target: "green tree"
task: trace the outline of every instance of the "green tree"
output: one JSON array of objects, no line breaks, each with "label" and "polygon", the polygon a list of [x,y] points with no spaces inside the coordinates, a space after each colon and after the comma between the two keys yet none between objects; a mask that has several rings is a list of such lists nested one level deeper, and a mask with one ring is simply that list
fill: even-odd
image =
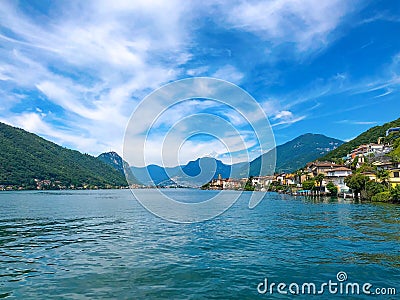
[{"label": "green tree", "polygon": [[366,184],[366,198],[370,199],[377,194],[385,191],[385,187],[380,183],[373,181],[368,181]]},{"label": "green tree", "polygon": [[327,184],[327,188],[329,192],[332,196],[336,196],[338,193],[338,188],[333,182],[330,182]]},{"label": "green tree", "polygon": [[396,187],[391,189],[390,193],[391,195],[392,200],[395,202],[400,202],[400,185],[396,185]]},{"label": "green tree", "polygon": [[324,181],[325,175],[321,173],[320,173],[316,176],[315,176],[314,180],[315,178],[315,180],[318,184],[319,189],[321,192],[322,183],[323,179]]},{"label": "green tree", "polygon": [[36,181],[50,180],[50,184],[42,185],[42,189],[52,189],[64,187],[69,188],[81,186],[95,186],[105,188],[115,186],[127,186],[126,177],[114,168],[95,157],[72,150],[67,149],[21,129],[15,128],[0,122],[0,185],[7,185],[30,189],[36,189],[37,185]]},{"label": "green tree", "polygon": [[255,188],[252,183],[253,176],[250,176],[247,181],[244,187],[244,190],[247,191],[254,191]]},{"label": "green tree", "polygon": [[355,195],[355,198],[358,199],[358,194],[362,191],[364,190],[365,192],[366,184],[369,180],[370,179],[366,176],[359,174],[352,174],[354,175],[350,175],[344,179],[344,182],[348,187],[352,189]]},{"label": "green tree", "polygon": [[351,164],[351,168],[352,170],[356,170],[357,165],[358,161],[358,157],[356,156],[352,162]]},{"label": "green tree", "polygon": [[371,200],[374,202],[390,202],[392,201],[392,197],[390,192],[388,191],[383,191],[385,192],[381,192],[373,196]]},{"label": "green tree", "polygon": [[339,165],[343,165],[345,162],[343,158],[335,158],[333,159],[332,160],[332,161]]},{"label": "green tree", "polygon": [[400,138],[398,138],[392,143],[393,150],[387,155],[391,157],[392,161],[396,162],[400,162]]},{"label": "green tree", "polygon": [[203,190],[206,190],[210,188],[211,182],[211,181],[201,186],[202,191]]},{"label": "green tree", "polygon": [[315,184],[315,180],[311,179],[312,180],[307,180],[302,183],[302,186],[304,190],[312,190],[314,188]]},{"label": "green tree", "polygon": [[378,179],[381,181],[383,185],[388,186],[389,175],[389,171],[385,170],[378,170],[376,174]]},{"label": "green tree", "polygon": [[365,163],[361,165],[359,169],[356,170],[357,173],[361,173],[366,172],[376,173],[376,167],[370,163]]}]

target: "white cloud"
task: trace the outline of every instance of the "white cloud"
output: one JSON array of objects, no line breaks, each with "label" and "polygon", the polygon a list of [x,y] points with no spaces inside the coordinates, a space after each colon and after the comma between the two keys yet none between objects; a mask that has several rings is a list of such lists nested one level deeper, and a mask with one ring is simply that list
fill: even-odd
[{"label": "white cloud", "polygon": [[[216,16],[215,21],[220,25],[251,33],[264,40],[261,44],[274,53],[274,47],[284,43],[294,44],[297,52],[314,51],[328,45],[335,37],[335,30],[351,10],[347,1],[288,0],[256,1],[220,1],[216,4],[204,3],[200,5],[189,1],[164,1],[160,0],[144,1],[101,0],[97,1],[86,1],[54,2],[48,16],[38,15],[28,15],[18,8],[17,2],[0,1],[0,27],[5,29],[0,36],[0,94],[1,98],[0,115],[9,122],[45,136],[59,143],[79,150],[96,154],[105,150],[113,149],[121,153],[123,134],[130,115],[140,99],[162,84],[186,75],[195,76],[209,74],[236,83],[241,83],[247,74],[232,64],[233,54],[225,46],[215,51],[230,59],[221,63],[187,66],[193,58],[193,31],[198,30],[194,21],[205,13]],[[304,119],[306,115],[294,106],[334,90],[328,83],[326,89],[311,90],[309,95],[298,97],[288,97],[286,104],[271,100],[265,101],[261,104],[275,126],[294,123]],[[38,92],[43,101],[33,107],[26,107],[27,111],[15,113],[12,106],[23,101],[23,96]],[[170,125],[196,110],[196,106],[188,106],[174,109],[165,120]],[[400,58],[395,56],[393,60],[393,84],[399,84],[398,69]],[[46,108],[46,100],[59,107],[62,112],[59,116],[49,113]],[[242,125],[243,119],[226,111],[225,115],[233,125]],[[348,78],[346,73],[337,73],[335,80],[341,84]],[[24,90],[24,95],[17,95],[15,90]],[[31,113],[38,106],[43,112]],[[57,117],[57,126],[51,122]],[[305,94],[296,92],[296,96]]]},{"label": "white cloud", "polygon": [[274,126],[283,125],[289,125],[303,120],[307,117],[305,116],[300,116],[298,117],[290,117],[282,120],[276,123],[274,123],[270,126],[276,127]]},{"label": "white cloud", "polygon": [[271,126],[276,127],[274,126],[283,125],[289,125],[300,121],[306,118],[306,116],[304,115],[298,116],[296,115],[291,111],[285,108],[284,107],[278,100],[274,99],[268,99],[262,103],[262,107],[267,115],[272,121]]},{"label": "white cloud", "polygon": [[365,121],[349,120],[345,119],[345,120],[336,121],[335,123],[339,124],[343,124],[360,125],[373,125],[379,123],[375,121]]},{"label": "white cloud", "polygon": [[201,67],[190,69],[186,71],[186,74],[190,76],[200,76],[205,74],[209,69],[209,67],[207,66],[201,66]]},{"label": "white cloud", "polygon": [[284,110],[282,111],[281,111],[274,116],[274,119],[284,119],[282,120],[292,119],[293,117],[293,113],[289,111]]},{"label": "white cloud", "polygon": [[228,9],[229,12],[226,17],[226,23],[235,28],[253,33],[275,45],[286,43],[295,43],[297,50],[301,52],[305,51],[318,49],[328,44],[332,38],[332,34],[344,18],[354,7],[354,2],[351,6],[348,1],[342,0],[331,0],[327,1],[313,0],[273,0],[269,1],[242,1],[237,5],[223,5],[224,9]]},{"label": "white cloud", "polygon": [[218,79],[222,79],[233,83],[239,84],[243,78],[244,74],[237,70],[234,66],[230,65],[226,65],[216,71],[212,76]]},{"label": "white cloud", "polygon": [[48,123],[42,118],[46,117],[41,113],[23,113],[8,119],[1,119],[2,122],[27,130],[27,131],[36,133],[41,136],[45,138],[50,138],[54,141],[60,144],[68,143],[74,145],[82,151],[88,154],[95,147],[106,149],[107,145],[99,143],[99,141],[91,137],[82,135],[83,134],[78,135],[74,132],[67,129],[60,129],[53,126]]},{"label": "white cloud", "polygon": [[[156,164],[171,167],[179,165],[183,165],[196,158],[208,156],[213,153],[215,158],[220,159],[225,163],[230,164],[242,161],[248,161],[250,155],[250,160],[255,158],[260,155],[260,151],[253,154],[247,151],[258,144],[253,135],[247,135],[242,132],[237,133],[231,132],[220,136],[214,136],[205,140],[196,136],[189,138],[184,134],[175,134],[169,139],[164,139],[164,135],[153,135],[149,136],[145,143],[144,155],[145,154],[144,162],[134,161],[129,161],[132,165],[139,166],[143,166],[143,163],[148,164]],[[135,143],[133,138],[130,142]],[[131,149],[134,152],[138,149]]]},{"label": "white cloud", "polygon": [[216,101],[208,100],[186,100],[167,108],[159,117],[154,124],[154,127],[159,127],[162,125],[171,126],[175,124],[186,117],[194,116],[200,113],[206,109],[215,108],[222,105]]},{"label": "white cloud", "polygon": [[[56,17],[43,19],[26,15],[16,7],[16,3],[2,1],[0,5],[0,25],[8,30],[9,36],[1,35],[0,41],[4,47],[0,49],[0,80],[7,81],[12,94],[12,87],[25,89],[26,93],[40,91],[50,101],[63,109],[66,120],[61,120],[69,130],[70,137],[86,135],[85,139],[96,141],[89,152],[113,149],[120,151],[125,125],[138,100],[145,96],[148,92],[164,83],[177,78],[181,72],[180,65],[185,64],[192,56],[184,49],[188,34],[186,31],[187,5],[179,1],[95,1],[54,3],[53,7]],[[66,138],[66,132],[62,136],[55,130],[51,135],[51,127],[39,126],[39,120],[34,115],[30,115],[27,122],[21,122],[21,116],[28,117],[26,114],[7,111],[2,107],[7,120],[39,134],[45,134],[51,139],[70,147],[83,151],[88,150],[84,143],[72,138]],[[65,5],[61,9],[56,5]]]},{"label": "white cloud", "polygon": [[374,98],[378,98],[386,96],[392,94],[392,93],[394,90],[395,89],[387,88],[384,92],[374,97]]}]

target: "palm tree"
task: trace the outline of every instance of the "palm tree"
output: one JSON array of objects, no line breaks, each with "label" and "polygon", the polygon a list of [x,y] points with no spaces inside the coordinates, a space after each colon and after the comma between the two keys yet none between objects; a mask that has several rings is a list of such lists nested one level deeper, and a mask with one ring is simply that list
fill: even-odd
[{"label": "palm tree", "polygon": [[296,179],[298,179],[298,181],[301,185],[302,181],[301,183],[301,178],[303,174],[303,170],[297,170],[295,173]]},{"label": "palm tree", "polygon": [[316,176],[315,177],[315,181],[318,182],[319,190],[321,191],[322,182],[325,177],[325,175],[321,173],[320,173]]}]

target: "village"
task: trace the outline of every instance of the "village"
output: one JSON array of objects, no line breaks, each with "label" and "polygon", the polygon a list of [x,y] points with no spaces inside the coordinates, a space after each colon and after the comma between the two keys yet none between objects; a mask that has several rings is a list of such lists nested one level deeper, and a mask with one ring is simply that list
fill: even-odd
[{"label": "village", "polygon": [[[380,137],[376,143],[362,144],[355,148],[338,162],[324,161],[318,161],[310,162],[303,168],[293,173],[279,173],[269,176],[252,176],[248,178],[235,179],[233,178],[220,178],[214,179],[204,188],[218,190],[241,190],[272,191],[297,195],[326,195],[358,198],[358,191],[350,188],[346,179],[353,175],[358,174],[359,178],[364,178],[364,190],[367,189],[367,185],[374,185],[376,189],[376,183],[380,183],[381,185],[390,189],[400,185],[400,162],[393,159],[389,154],[393,149],[392,143],[384,143]],[[386,132],[386,136],[391,134],[400,132],[400,128],[391,128]]]}]

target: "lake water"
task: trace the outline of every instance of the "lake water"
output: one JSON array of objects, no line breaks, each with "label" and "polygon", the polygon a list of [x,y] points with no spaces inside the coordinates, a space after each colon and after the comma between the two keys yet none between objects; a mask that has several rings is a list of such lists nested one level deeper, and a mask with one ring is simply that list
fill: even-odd
[{"label": "lake water", "polygon": [[[374,288],[396,288],[397,296],[385,296],[384,299],[397,299],[400,292],[400,205],[360,204],[335,200],[315,200],[271,193],[253,210],[247,208],[249,194],[245,193],[232,207],[221,216],[206,222],[190,224],[176,224],[165,221],[149,213],[133,197],[129,190],[104,190],[106,191],[0,192],[0,297],[24,299],[213,299],[249,299],[286,298],[276,292],[259,295],[257,288],[260,282],[295,283],[314,282],[317,286],[330,280],[338,282],[337,272],[346,272],[348,280],[344,282],[371,283]],[[184,190],[166,191],[174,196],[195,198],[214,191]],[[333,296],[326,291],[316,298],[329,299]],[[142,190],[150,197],[154,197],[153,190]],[[361,295],[356,298],[371,298],[371,296]],[[310,296],[301,295],[302,300]]]}]

